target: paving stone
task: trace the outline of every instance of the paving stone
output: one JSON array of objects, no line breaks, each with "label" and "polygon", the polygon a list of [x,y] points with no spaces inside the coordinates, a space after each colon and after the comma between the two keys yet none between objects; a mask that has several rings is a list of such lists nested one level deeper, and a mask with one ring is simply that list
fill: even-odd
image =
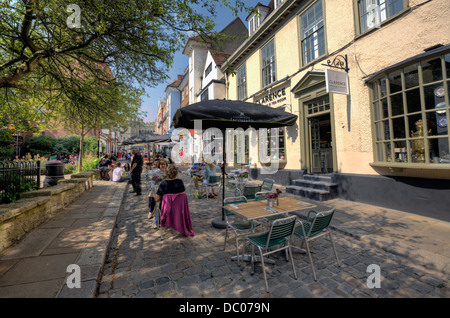
[{"label": "paving stone", "polygon": [[[436,271],[431,262],[420,260],[406,248],[396,241],[395,246],[387,248],[385,238],[379,239],[380,225],[390,225],[384,215],[392,212],[385,210],[382,219],[376,207],[336,200],[331,200],[330,204],[342,205],[349,204],[340,222],[336,222],[335,226],[343,225],[339,233],[335,232],[334,237],[342,267],[338,267],[328,238],[321,238],[311,244],[312,255],[318,279],[315,282],[307,254],[294,253],[294,260],[299,280],[294,279],[290,262],[285,262],[284,253],[277,253],[270,257],[276,261],[275,265],[266,264],[270,292],[266,293],[261,264],[256,263],[255,274],[251,276],[249,263],[243,262],[239,265],[230,258],[236,254],[231,240],[227,250],[223,250],[224,231],[211,226],[212,215],[220,215],[220,207],[215,200],[197,200],[189,196],[192,221],[197,236],[186,238],[169,228],[164,228],[164,237],[161,241],[159,232],[151,230],[146,216],[147,210],[146,200],[126,194],[108,255],[109,275],[118,274],[129,279],[129,284],[125,283],[121,294],[113,285],[109,291],[99,295],[111,297],[146,297],[150,298],[189,297],[251,298],[290,297],[356,297],[367,298],[390,297],[444,297],[448,296],[448,272]],[[366,285],[369,274],[366,267],[371,264],[378,264],[381,268],[381,289],[371,289]],[[393,213],[393,218],[400,219],[404,216],[400,213]],[[181,176],[187,185],[189,181],[185,176]],[[358,223],[355,216],[365,219]],[[432,269],[436,275],[430,276]],[[354,213],[350,204],[354,204]]]}]

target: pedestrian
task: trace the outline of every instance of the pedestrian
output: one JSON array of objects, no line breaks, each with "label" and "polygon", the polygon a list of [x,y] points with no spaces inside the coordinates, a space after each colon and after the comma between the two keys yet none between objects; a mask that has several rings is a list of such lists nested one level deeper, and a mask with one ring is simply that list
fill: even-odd
[{"label": "pedestrian", "polygon": [[122,182],[127,181],[131,178],[130,177],[123,167],[121,167],[121,163],[119,162],[118,162],[112,173],[112,181],[117,182]]},{"label": "pedestrian", "polygon": [[[158,170],[154,171],[152,171],[152,179],[157,180],[156,182],[156,186],[159,186],[160,182],[162,182],[166,177],[166,170],[168,166],[168,162],[165,160],[160,160],[158,163]],[[150,210],[149,213],[148,218],[152,218],[153,217],[153,213],[155,200],[153,196],[152,195],[155,191],[151,191],[149,195],[149,206]],[[158,219],[156,218],[154,222],[154,227],[156,227],[158,223]]]},{"label": "pedestrian", "polygon": [[180,159],[180,163],[184,163],[184,151],[182,147],[179,153]]},{"label": "pedestrian", "polygon": [[143,168],[143,160],[142,156],[139,152],[139,148],[134,148],[133,151],[133,158],[131,164],[131,170],[130,170],[133,189],[134,190],[130,193],[136,193],[136,196],[140,196],[142,194],[141,183],[141,175]]}]

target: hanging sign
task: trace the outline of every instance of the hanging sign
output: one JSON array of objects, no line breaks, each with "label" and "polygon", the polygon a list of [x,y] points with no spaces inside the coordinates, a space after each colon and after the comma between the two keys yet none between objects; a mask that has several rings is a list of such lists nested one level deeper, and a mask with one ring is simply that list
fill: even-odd
[{"label": "hanging sign", "polygon": [[349,93],[348,77],[348,73],[334,70],[330,69],[325,69],[326,89],[327,93],[332,93],[343,94],[348,95]]}]

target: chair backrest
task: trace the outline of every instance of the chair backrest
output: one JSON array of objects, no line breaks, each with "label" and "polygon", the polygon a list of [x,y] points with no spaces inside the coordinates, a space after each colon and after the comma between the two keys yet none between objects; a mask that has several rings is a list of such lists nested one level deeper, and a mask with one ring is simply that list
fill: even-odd
[{"label": "chair backrest", "polygon": [[329,226],[335,211],[335,209],[329,210],[331,211],[317,213],[315,217],[311,223],[310,234],[308,234],[308,235],[320,232],[328,228],[328,226]]},{"label": "chair backrest", "polygon": [[[231,204],[245,203],[248,202],[247,198],[244,196],[238,196],[236,197],[229,197],[224,199],[224,206]],[[231,215],[235,214],[227,209],[224,209],[225,213],[226,216]]]},{"label": "chair backrest", "polygon": [[265,200],[266,198],[266,192],[257,192],[255,195],[255,199],[256,201]]},{"label": "chair backrest", "polygon": [[213,183],[218,183],[220,179],[220,176],[218,175],[210,175],[208,178],[208,183],[212,184]]},{"label": "chair backrest", "polygon": [[248,199],[255,199],[255,194],[259,192],[260,190],[260,186],[258,185],[245,185],[243,191],[243,196],[244,196]]},{"label": "chair backrest", "polygon": [[290,216],[282,219],[278,219],[272,222],[266,244],[266,247],[280,243],[286,238],[292,236],[295,228],[296,220],[296,216]]},{"label": "chair backrest", "polygon": [[274,180],[272,179],[264,179],[262,184],[261,186],[261,190],[268,191],[272,190],[273,184],[274,184]]}]

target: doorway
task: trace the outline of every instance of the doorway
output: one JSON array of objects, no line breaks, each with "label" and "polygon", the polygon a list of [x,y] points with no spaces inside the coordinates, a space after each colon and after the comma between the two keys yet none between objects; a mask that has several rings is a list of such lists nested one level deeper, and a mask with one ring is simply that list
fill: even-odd
[{"label": "doorway", "polygon": [[309,136],[309,161],[308,170],[313,173],[329,173],[333,172],[333,151],[332,128],[330,116],[330,112],[324,114],[310,117],[308,118]]}]

